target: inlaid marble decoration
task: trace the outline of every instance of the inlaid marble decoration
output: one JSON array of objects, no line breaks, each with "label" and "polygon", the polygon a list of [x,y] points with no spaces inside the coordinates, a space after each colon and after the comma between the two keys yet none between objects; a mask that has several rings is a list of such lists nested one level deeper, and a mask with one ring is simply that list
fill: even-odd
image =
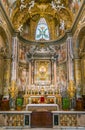
[{"label": "inlaid marble decoration", "polygon": [[75,114],[60,114],[60,125],[63,126],[77,126],[77,115]]},{"label": "inlaid marble decoration", "polygon": [[80,115],[79,114],[77,118],[78,126],[82,126],[80,127],[84,126],[85,128],[85,115],[81,114]]},{"label": "inlaid marble decoration", "polygon": [[[5,123],[3,115],[0,114],[0,127],[5,125]],[[1,130],[1,129],[0,128],[0,130]]]},{"label": "inlaid marble decoration", "polygon": [[5,122],[6,124],[4,125],[9,126],[23,126],[24,124],[24,115],[20,114],[7,114],[9,115],[5,116],[5,120],[6,118]]}]

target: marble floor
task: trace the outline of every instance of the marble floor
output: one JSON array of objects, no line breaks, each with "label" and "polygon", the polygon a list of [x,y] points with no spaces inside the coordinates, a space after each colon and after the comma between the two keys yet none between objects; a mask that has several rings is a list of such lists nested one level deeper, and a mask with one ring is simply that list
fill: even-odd
[{"label": "marble floor", "polygon": [[70,128],[72,127],[66,128],[4,128],[0,127],[0,130],[85,130],[85,127],[75,128]]}]

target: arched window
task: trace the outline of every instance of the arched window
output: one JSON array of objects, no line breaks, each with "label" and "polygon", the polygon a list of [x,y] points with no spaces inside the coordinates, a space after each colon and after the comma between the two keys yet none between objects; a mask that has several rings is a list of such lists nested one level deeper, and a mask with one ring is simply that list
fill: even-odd
[{"label": "arched window", "polygon": [[42,17],[38,23],[36,30],[35,40],[40,40],[43,39],[41,40],[45,39],[43,40],[49,40],[49,32],[47,24],[45,19],[43,18]]}]

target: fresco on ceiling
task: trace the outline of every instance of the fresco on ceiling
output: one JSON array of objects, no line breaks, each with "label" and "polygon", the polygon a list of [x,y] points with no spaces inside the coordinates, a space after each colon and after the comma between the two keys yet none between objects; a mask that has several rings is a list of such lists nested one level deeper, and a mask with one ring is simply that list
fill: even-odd
[{"label": "fresco on ceiling", "polygon": [[83,0],[69,0],[69,6],[71,10],[74,14],[77,13],[77,12],[79,9],[81,5],[82,1]]},{"label": "fresco on ceiling", "polygon": [[57,75],[57,79],[56,82],[57,80],[56,85],[58,92],[62,94],[62,96],[65,96],[67,83],[67,71],[66,67],[67,69],[66,64],[62,64],[62,65],[57,66],[56,75]]},{"label": "fresco on ceiling", "polygon": [[10,18],[13,10],[12,7],[13,3],[17,0],[1,0],[3,5],[4,5],[6,12],[7,13]]},{"label": "fresco on ceiling", "polygon": [[[78,12],[79,7],[81,6],[82,0],[68,0],[69,2],[69,6],[71,9],[74,14],[77,10]],[[11,5],[17,0],[1,0],[2,2],[5,6],[8,11],[9,5],[11,8]]]},{"label": "fresco on ceiling", "polygon": [[9,4],[8,0],[2,0],[3,5],[5,6],[5,10],[6,10],[8,14],[9,12]]}]

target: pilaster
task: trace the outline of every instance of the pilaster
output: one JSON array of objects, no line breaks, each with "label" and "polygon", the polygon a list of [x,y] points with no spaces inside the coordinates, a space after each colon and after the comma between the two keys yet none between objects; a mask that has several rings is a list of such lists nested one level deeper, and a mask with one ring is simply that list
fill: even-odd
[{"label": "pilaster", "polygon": [[12,68],[11,81],[16,81],[17,79],[17,75],[18,61],[18,38],[16,36],[12,38]]},{"label": "pilaster", "polygon": [[68,81],[73,80],[74,80],[74,65],[73,61],[74,57],[73,52],[73,40],[71,36],[68,36],[67,41],[67,65],[68,71],[67,69],[68,73]]},{"label": "pilaster", "polygon": [[74,63],[75,75],[74,73],[75,77],[76,85],[76,97],[79,98],[81,97],[81,89],[82,91],[81,82],[81,59],[76,59],[75,58]]}]

